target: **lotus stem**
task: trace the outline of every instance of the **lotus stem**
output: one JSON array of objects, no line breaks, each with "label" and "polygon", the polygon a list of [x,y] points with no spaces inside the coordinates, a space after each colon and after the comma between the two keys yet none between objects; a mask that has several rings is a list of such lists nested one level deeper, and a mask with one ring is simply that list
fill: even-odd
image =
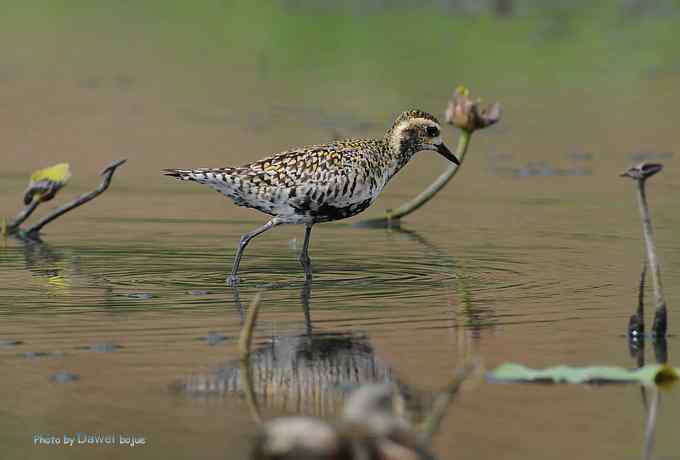
[{"label": "lotus stem", "polygon": [[395,209],[390,209],[385,212],[385,217],[388,222],[396,221],[415,211],[425,204],[431,199],[454,177],[461,167],[470,142],[472,131],[462,130],[457,147],[456,156],[459,159],[460,165],[450,165],[445,172],[440,175],[433,183],[413,199],[401,205]]},{"label": "lotus stem", "polygon": [[638,199],[642,222],[645,241],[648,265],[651,272],[653,285],[654,301],[656,309],[653,326],[653,335],[662,337],[666,335],[667,325],[667,310],[662,285],[660,267],[658,261],[655,245],[653,239],[653,233],[651,223],[651,219],[646,197],[645,183],[646,179],[636,180],[638,187]]}]

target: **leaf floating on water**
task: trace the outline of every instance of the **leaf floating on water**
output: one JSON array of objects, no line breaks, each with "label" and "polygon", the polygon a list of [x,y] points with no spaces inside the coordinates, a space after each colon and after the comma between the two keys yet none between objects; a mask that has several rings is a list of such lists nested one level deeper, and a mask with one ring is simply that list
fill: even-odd
[{"label": "leaf floating on water", "polygon": [[613,366],[597,366],[581,367],[557,366],[544,369],[534,369],[515,363],[506,363],[487,374],[487,381],[494,383],[540,383],[599,384],[636,383],[649,386],[655,385],[662,386],[668,386],[676,382],[680,377],[680,370],[667,365],[649,365],[636,369],[629,369]]}]

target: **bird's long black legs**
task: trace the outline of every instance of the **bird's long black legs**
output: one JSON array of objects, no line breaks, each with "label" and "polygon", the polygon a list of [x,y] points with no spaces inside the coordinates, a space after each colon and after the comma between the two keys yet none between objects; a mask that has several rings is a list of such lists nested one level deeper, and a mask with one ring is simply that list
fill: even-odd
[{"label": "bird's long black legs", "polygon": [[235,258],[231,274],[226,280],[229,285],[234,286],[239,283],[239,278],[237,274],[242,256],[245,249],[249,242],[254,238],[259,235],[276,226],[282,224],[278,218],[273,218],[264,225],[242,236],[239,242],[239,246]]},{"label": "bird's long black legs", "polygon": [[311,236],[312,224],[305,224],[305,234],[303,246],[302,251],[299,257],[299,260],[303,267],[305,274],[305,280],[312,280],[312,273],[311,260],[308,253],[310,238]]}]

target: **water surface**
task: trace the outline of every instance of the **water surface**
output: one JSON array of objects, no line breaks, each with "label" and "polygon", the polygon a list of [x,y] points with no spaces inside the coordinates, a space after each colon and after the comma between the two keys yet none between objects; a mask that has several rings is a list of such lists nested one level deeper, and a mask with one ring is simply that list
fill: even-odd
[{"label": "water surface", "polygon": [[[674,163],[679,144],[672,121],[678,97],[676,76],[633,73],[627,93],[619,95],[602,83],[601,93],[572,82],[559,91],[535,69],[528,69],[531,86],[514,67],[508,80],[496,81],[485,74],[487,63],[461,69],[458,77],[381,74],[389,83],[362,72],[374,64],[345,50],[337,51],[348,61],[361,58],[350,79],[310,71],[302,52],[290,57],[308,72],[290,70],[269,41],[261,43],[259,61],[239,47],[231,53],[235,67],[194,56],[195,73],[175,68],[201,41],[155,55],[164,36],[162,26],[145,16],[127,26],[128,36],[114,40],[116,28],[95,14],[90,26],[103,32],[64,31],[58,20],[46,27],[46,35],[9,56],[0,84],[3,166],[0,172],[0,215],[11,216],[18,208],[27,177],[32,169],[69,160],[75,175],[58,199],[65,200],[96,186],[100,169],[116,158],[129,157],[104,195],[47,227],[42,245],[26,245],[10,239],[0,251],[0,366],[4,377],[0,382],[0,441],[4,458],[188,458],[243,458],[256,427],[240,386],[236,344],[245,308],[259,291],[263,300],[255,344],[259,376],[255,386],[266,418],[295,412],[334,417],[346,389],[367,381],[395,381],[423,395],[442,387],[468,356],[480,356],[488,368],[509,360],[533,366],[605,364],[634,366],[623,332],[636,303],[643,248],[633,185],[616,174],[640,158],[664,162],[667,169],[650,181],[649,192],[670,313],[670,333],[675,334],[680,268],[677,168]],[[401,230],[359,228],[353,225],[413,197],[447,166],[442,159],[422,152],[390,185],[375,206],[352,220],[315,226],[310,249],[316,278],[306,286],[297,258],[304,229],[293,226],[279,227],[252,242],[242,264],[242,283],[238,293],[224,284],[239,236],[263,223],[263,215],[232,205],[207,188],[168,180],[157,172],[162,168],[239,165],[293,145],[327,141],[336,135],[380,136],[398,112],[414,104],[439,113],[460,77],[486,97],[503,101],[505,110],[501,125],[475,136],[461,173],[436,199],[403,222]],[[637,458],[641,450],[645,416],[638,387],[552,387],[481,384],[459,397],[435,440],[434,451],[442,458]],[[61,436],[78,432],[142,435],[148,444],[134,448],[33,446],[34,433]],[[677,391],[662,395],[656,450],[659,459],[677,457],[675,414],[680,403]],[[51,35],[72,44],[86,36],[80,61],[63,45],[49,46]],[[398,49],[381,64],[390,69],[405,56]],[[667,341],[670,361],[680,352],[676,337]],[[125,44],[148,33],[146,44],[130,50]],[[448,128],[443,137],[454,146],[457,133]],[[283,42],[298,51],[302,45],[289,37]],[[317,89],[309,94],[298,88],[306,84]],[[109,59],[95,58],[110,48]]]}]

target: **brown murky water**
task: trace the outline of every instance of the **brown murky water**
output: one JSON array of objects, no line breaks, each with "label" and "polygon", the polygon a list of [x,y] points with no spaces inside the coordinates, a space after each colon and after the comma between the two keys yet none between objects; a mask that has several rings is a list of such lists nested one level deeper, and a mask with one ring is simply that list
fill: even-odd
[{"label": "brown murky water", "polygon": [[[96,186],[98,171],[115,158],[129,157],[104,196],[47,227],[43,246],[27,246],[10,239],[0,253],[0,341],[18,341],[0,346],[0,444],[3,458],[244,458],[256,427],[241,393],[235,347],[244,310],[256,292],[263,292],[263,306],[257,329],[257,389],[268,417],[294,412],[332,416],[344,390],[364,381],[399,381],[422,390],[441,388],[467,356],[479,355],[488,368],[509,360],[537,367],[560,363],[633,365],[623,334],[635,302],[643,246],[632,184],[616,175],[642,152],[667,164],[665,171],[650,181],[649,192],[670,312],[670,332],[674,334],[680,294],[680,218],[676,210],[680,185],[674,153],[680,146],[673,119],[680,93],[667,91],[677,80],[645,81],[621,98],[571,87],[556,93],[536,87],[531,99],[518,87],[486,85],[474,90],[504,102],[505,117],[499,126],[475,136],[463,170],[441,195],[403,223],[403,231],[358,228],[351,225],[415,195],[446,167],[442,159],[423,153],[397,177],[374,207],[353,220],[315,227],[311,250],[316,279],[305,287],[296,257],[303,229],[284,226],[254,241],[242,265],[243,284],[237,294],[223,283],[239,236],[264,222],[257,212],[235,207],[207,188],[168,180],[157,172],[164,167],[238,165],[293,145],[326,141],[334,135],[379,136],[395,114],[415,101],[424,109],[441,113],[454,81],[417,94],[370,97],[372,81],[355,83],[360,99],[337,104],[341,96],[270,95],[283,83],[259,80],[263,93],[249,92],[257,72],[199,61],[200,87],[172,75],[175,68],[141,48],[105,60],[102,42],[87,46],[82,62],[56,45],[59,52],[14,53],[6,62],[0,83],[1,216],[16,213],[27,177],[31,170],[60,161],[70,161],[75,176],[59,198],[63,200]],[[642,445],[645,417],[637,386],[594,388],[495,385],[482,383],[457,399],[433,447],[440,458],[638,458]],[[61,436],[121,433],[146,438],[143,447],[34,445],[35,434]],[[677,458],[677,390],[663,395],[657,434],[657,458]],[[79,380],[60,383],[49,378],[63,372],[78,374]],[[680,353],[677,338],[669,337],[668,352],[671,361]],[[451,129],[444,135],[454,146],[456,133]]]}]

